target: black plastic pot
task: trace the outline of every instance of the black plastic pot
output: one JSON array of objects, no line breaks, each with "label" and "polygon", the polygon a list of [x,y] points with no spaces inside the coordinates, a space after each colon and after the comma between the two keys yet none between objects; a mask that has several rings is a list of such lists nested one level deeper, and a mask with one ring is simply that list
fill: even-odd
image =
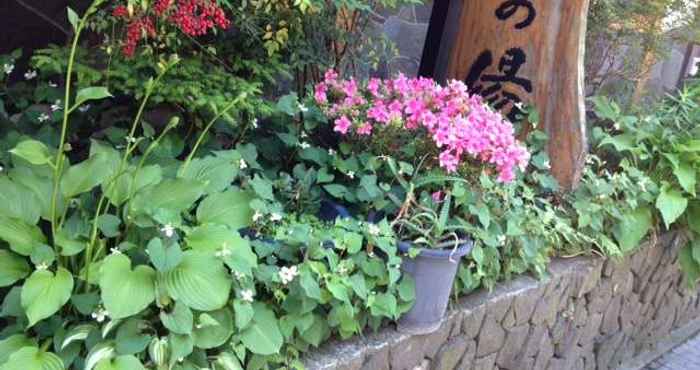
[{"label": "black plastic pot", "polygon": [[[460,259],[470,253],[473,247],[474,243],[470,241],[454,249],[422,249],[416,258],[404,257],[401,267],[404,273],[408,274],[414,278],[416,298],[414,305],[407,313],[402,316],[398,322],[398,331],[419,335],[429,334],[439,329],[446,311]],[[400,252],[406,255],[412,247],[410,243],[400,242],[398,247]]]}]

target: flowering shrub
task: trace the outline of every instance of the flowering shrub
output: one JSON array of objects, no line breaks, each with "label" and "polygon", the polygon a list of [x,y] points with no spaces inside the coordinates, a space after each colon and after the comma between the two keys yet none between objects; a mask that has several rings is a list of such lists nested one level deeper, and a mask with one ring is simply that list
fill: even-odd
[{"label": "flowering shrub", "polygon": [[344,135],[370,136],[375,132],[389,126],[427,135],[434,147],[439,149],[439,165],[448,172],[455,172],[465,160],[467,155],[495,166],[498,172],[498,181],[509,182],[515,179],[515,168],[524,169],[530,158],[526,148],[515,139],[513,126],[498,113],[486,106],[481,97],[468,94],[466,85],[459,81],[451,80],[445,88],[432,80],[424,78],[409,79],[402,75],[392,80],[371,79],[362,85],[353,79],[341,80],[333,70],[326,72],[324,80],[315,87],[314,98],[328,117],[334,121],[334,131]]},{"label": "flowering shrub", "polygon": [[158,0],[149,8],[135,8],[131,6],[120,5],[114,8],[112,15],[116,18],[124,20],[126,24],[126,34],[122,51],[125,56],[129,57],[133,56],[140,41],[150,37],[156,37],[156,24],[160,22],[176,26],[180,31],[189,36],[202,36],[215,29],[227,29],[231,23],[222,8],[218,6],[215,0]]}]

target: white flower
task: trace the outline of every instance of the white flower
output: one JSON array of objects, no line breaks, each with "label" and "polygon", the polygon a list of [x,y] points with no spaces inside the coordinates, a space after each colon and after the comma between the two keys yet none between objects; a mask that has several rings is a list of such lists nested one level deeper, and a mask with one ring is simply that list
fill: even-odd
[{"label": "white flower", "polygon": [[49,81],[48,84],[48,86],[54,88],[58,87],[59,86],[55,83],[51,81]]},{"label": "white flower", "polygon": [[523,111],[524,109],[524,104],[521,102],[518,102],[514,103],[514,106],[520,110]]},{"label": "white flower", "polygon": [[54,103],[50,108],[52,112],[53,112],[57,111],[61,109],[61,100],[59,99],[60,100],[56,100]]},{"label": "white flower", "polygon": [[347,174],[347,175],[350,179],[354,179],[355,175],[355,172],[353,171],[349,171]]},{"label": "white flower", "polygon": [[15,67],[13,64],[4,64],[3,67],[5,74],[10,75],[13,71]]},{"label": "white flower", "polygon": [[135,143],[136,143],[137,139],[135,137],[131,136],[127,136],[126,139],[127,142],[132,144]]},{"label": "white flower", "polygon": [[282,267],[278,274],[284,285],[286,285],[292,281],[293,281],[296,276],[298,275],[298,271],[297,266],[285,267],[287,266],[283,267]]},{"label": "white flower", "polygon": [[551,164],[549,160],[546,160],[544,163],[544,168],[547,169],[551,169]]},{"label": "white flower", "polygon": [[44,122],[49,120],[50,118],[48,114],[44,113],[43,113],[39,115],[38,120],[40,122]]},{"label": "white flower", "polygon": [[505,235],[501,235],[498,237],[498,241],[500,245],[505,245],[506,240],[506,236]]},{"label": "white flower", "polygon": [[239,167],[240,169],[244,169],[248,167],[248,166],[244,159],[240,159],[239,163]]},{"label": "white flower", "polygon": [[259,211],[257,209],[252,217],[252,219],[255,223],[263,217],[263,214]]},{"label": "white flower", "polygon": [[216,257],[223,258],[230,256],[232,253],[227,243],[224,242],[220,250],[217,252],[215,254]]},{"label": "white flower", "polygon": [[307,138],[308,136],[308,134],[304,131],[303,130],[300,134],[300,137],[303,138]]},{"label": "white flower", "polygon": [[102,323],[107,317],[110,314],[104,308],[100,306],[96,311],[91,314],[91,317],[97,321],[98,323]]},{"label": "white flower", "polygon": [[122,254],[121,250],[115,247],[113,248],[111,248],[110,251],[112,255],[120,255]]},{"label": "white flower", "polygon": [[341,265],[338,270],[338,273],[342,275],[346,274],[347,272],[348,271],[346,266],[345,265]]},{"label": "white flower", "polygon": [[47,263],[43,262],[37,265],[36,264],[36,269],[39,270],[47,270],[49,266]]},{"label": "white flower", "polygon": [[83,113],[87,112],[90,108],[91,106],[89,104],[85,104],[87,105],[84,105],[78,108],[78,110],[82,113]]},{"label": "white flower", "polygon": [[160,230],[165,236],[169,238],[173,236],[175,231],[173,226],[170,224],[165,224]]},{"label": "white flower", "polygon": [[240,280],[246,276],[242,273],[237,271],[233,271],[234,275],[234,277],[238,280]]},{"label": "white flower", "polygon": [[1,165],[0,167],[0,171],[1,173],[4,169]]},{"label": "white flower", "polygon": [[298,105],[299,110],[303,113],[306,113],[309,109],[304,105],[300,103]]},{"label": "white flower", "polygon": [[333,149],[328,149],[328,153],[330,156],[334,156],[336,155],[336,151]]},{"label": "white flower", "polygon": [[37,77],[37,71],[32,70],[28,70],[24,75],[25,79],[27,80],[31,80]]},{"label": "white flower", "polygon": [[258,128],[258,119],[256,118],[254,118],[252,122],[252,126],[255,128]]},{"label": "white flower", "polygon": [[302,149],[306,149],[310,147],[311,145],[307,142],[303,142],[299,144]]},{"label": "white flower", "polygon": [[254,294],[252,290],[248,289],[241,292],[241,299],[244,301],[252,303],[254,299]]},{"label": "white flower", "polygon": [[375,236],[379,235],[381,231],[379,227],[380,226],[378,226],[374,224],[369,224],[368,227],[368,231],[371,235]]},{"label": "white flower", "polygon": [[270,216],[270,221],[275,222],[280,221],[282,219],[282,215],[278,213],[272,213]]},{"label": "white flower", "polygon": [[615,130],[616,130],[620,131],[621,130],[621,126],[619,122],[616,122],[613,126]]}]

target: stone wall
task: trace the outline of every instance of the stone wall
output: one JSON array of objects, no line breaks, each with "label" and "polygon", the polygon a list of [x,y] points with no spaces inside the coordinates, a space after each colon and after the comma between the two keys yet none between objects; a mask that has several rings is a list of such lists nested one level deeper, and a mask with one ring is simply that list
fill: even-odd
[{"label": "stone wall", "polygon": [[636,368],[651,360],[655,351],[670,338],[685,339],[677,333],[686,333],[685,338],[700,329],[700,302],[697,291],[690,291],[679,270],[677,254],[684,241],[682,234],[670,233],[644,245],[636,254],[619,261],[582,257],[553,261],[549,279],[540,281],[524,276],[500,285],[491,292],[481,291],[464,298],[449,312],[440,330],[428,336],[412,336],[399,333],[391,326],[367,337],[344,342],[330,343],[312,354],[305,360],[309,370],[360,370],[449,369],[480,370],[503,369],[547,369],[558,370]]}]

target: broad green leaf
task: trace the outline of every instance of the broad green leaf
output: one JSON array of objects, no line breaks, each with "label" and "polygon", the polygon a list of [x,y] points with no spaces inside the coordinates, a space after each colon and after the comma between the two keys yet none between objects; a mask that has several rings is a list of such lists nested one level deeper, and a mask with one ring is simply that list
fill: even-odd
[{"label": "broad green leaf", "polygon": [[64,365],[61,359],[56,355],[50,352],[44,352],[35,347],[24,347],[11,354],[7,362],[2,366],[2,370],[65,370]]},{"label": "broad green leaf", "polygon": [[642,240],[647,234],[653,225],[652,210],[647,207],[641,207],[632,211],[628,214],[624,215],[623,219],[616,225],[613,231],[616,238],[623,252],[627,252],[637,248]]},{"label": "broad green leaf", "polygon": [[239,359],[233,354],[228,352],[224,352],[219,354],[213,364],[213,370],[244,370],[240,363]]},{"label": "broad green leaf", "polygon": [[260,198],[272,201],[276,201],[273,193],[272,184],[269,180],[260,176],[256,174],[252,180],[250,180],[250,184],[255,192]]},{"label": "broad green leaf", "polygon": [[103,214],[98,217],[98,226],[103,235],[109,238],[113,238],[119,235],[120,233],[119,229],[121,225],[121,219],[115,215],[109,214]]},{"label": "broad green leaf", "polygon": [[151,341],[152,337],[148,334],[147,330],[149,326],[148,322],[135,318],[131,318],[120,325],[116,333],[115,341],[117,353],[124,355],[138,354],[144,351],[148,346]]},{"label": "broad green leaf", "polygon": [[308,297],[319,300],[321,299],[321,294],[320,287],[317,280],[309,269],[303,268],[300,275],[300,282],[301,286]]},{"label": "broad green leaf", "polygon": [[328,184],[323,186],[324,190],[325,190],[331,195],[336,198],[341,199],[347,194],[348,190],[345,186],[337,184]]},{"label": "broad green leaf", "polygon": [[73,276],[66,269],[59,267],[55,274],[47,270],[37,270],[26,280],[23,286],[21,294],[21,303],[29,320],[29,325],[32,326],[41,320],[50,317],[66,304],[70,298],[74,285]]},{"label": "broad green leaf", "polygon": [[3,340],[0,340],[0,366],[6,362],[13,353],[15,353],[24,347],[31,347],[36,345],[33,339],[27,337],[23,334],[17,334],[10,336]]},{"label": "broad green leaf", "polygon": [[404,274],[401,280],[401,282],[398,286],[399,297],[404,301],[408,302],[412,302],[415,298],[415,283],[414,278],[407,274]]},{"label": "broad green leaf", "polygon": [[88,241],[75,240],[70,238],[67,231],[64,229],[60,229],[56,235],[55,239],[55,243],[60,249],[59,254],[65,256],[72,256],[77,254],[81,252],[87,247]]},{"label": "broad green leaf", "polygon": [[109,359],[104,359],[97,363],[95,370],[146,370],[142,363],[133,355],[124,355]]},{"label": "broad green leaf", "polygon": [[53,248],[49,246],[45,245],[40,245],[36,248],[35,248],[30,256],[30,259],[33,264],[37,266],[44,265],[48,266],[52,265],[56,258],[55,252]]},{"label": "broad green leaf", "polygon": [[180,247],[176,242],[166,247],[159,238],[154,238],[147,244],[147,252],[152,263],[158,271],[163,272],[170,271],[178,265],[182,259],[182,251]]},{"label": "broad green leaf", "polygon": [[34,165],[44,165],[52,162],[52,156],[48,147],[40,141],[34,140],[26,140],[21,142],[9,152],[21,158]]},{"label": "broad green leaf", "polygon": [[679,253],[679,260],[682,270],[685,274],[688,280],[691,287],[695,287],[695,283],[700,279],[700,265],[693,257],[693,250],[692,245],[688,244],[681,249]]},{"label": "broad green leaf", "polygon": [[5,287],[11,285],[27,276],[31,271],[30,267],[25,258],[23,258],[6,250],[0,250],[0,287]]},{"label": "broad green leaf", "polygon": [[61,192],[67,199],[89,191],[109,179],[113,173],[110,163],[110,158],[103,153],[99,153],[90,157],[84,161],[68,168],[61,179]]},{"label": "broad green leaf", "polygon": [[253,252],[249,241],[241,237],[239,233],[226,227],[227,226],[206,224],[195,229],[186,237],[187,245],[194,250],[201,252],[205,252],[219,256],[229,268],[242,274],[251,275],[253,269],[257,267],[257,255]]},{"label": "broad green leaf", "polygon": [[688,209],[687,218],[688,224],[690,229],[696,233],[700,235],[700,200],[694,200],[690,202]]},{"label": "broad green leaf", "polygon": [[72,8],[68,7],[67,8],[67,17],[69,22],[73,28],[74,31],[77,31],[79,26],[80,21],[80,17],[77,14]]},{"label": "broad green leaf", "polygon": [[[106,342],[99,342],[98,344],[91,348],[85,360],[85,366],[84,370],[90,370],[94,369],[97,364],[115,357],[116,352],[112,341]],[[119,320],[111,321],[112,322],[119,322]],[[104,334],[103,337],[107,337]]]},{"label": "broad green leaf", "polygon": [[150,267],[141,265],[132,270],[130,258],[121,254],[114,254],[107,257],[102,264],[99,282],[102,300],[106,309],[112,318],[117,319],[135,315],[150,305],[155,299],[155,271]]},{"label": "broad green leaf", "polygon": [[187,335],[192,333],[194,319],[193,314],[189,307],[179,302],[176,302],[171,312],[161,311],[159,316],[162,323],[170,332],[178,334],[183,334]]},{"label": "broad green leaf", "polygon": [[348,293],[348,289],[343,283],[336,279],[332,279],[327,282],[327,288],[335,298],[341,301],[350,303],[350,301]]},{"label": "broad green leaf", "polygon": [[88,101],[104,99],[104,98],[113,97],[106,87],[99,86],[97,87],[89,87],[79,90],[76,96],[75,107],[79,106]]},{"label": "broad green leaf", "polygon": [[316,316],[311,326],[309,327],[301,333],[304,340],[316,347],[320,345],[323,340],[327,338],[329,334],[329,330],[328,323],[323,319]]},{"label": "broad green leaf", "polygon": [[198,158],[191,161],[185,171],[179,174],[179,177],[206,183],[205,193],[209,194],[213,194],[227,189],[238,175],[240,167],[239,163],[234,163],[228,158],[208,156],[204,158]]},{"label": "broad green leaf", "polygon": [[65,349],[69,345],[74,342],[81,341],[87,339],[90,333],[98,329],[95,325],[91,324],[83,324],[72,328],[67,332],[62,341],[60,347],[61,350]]},{"label": "broad green leaf", "polygon": [[244,329],[251,321],[254,315],[254,312],[252,304],[236,299],[233,303],[233,307],[235,315],[235,321],[236,327],[240,330]]},{"label": "broad green leaf", "polygon": [[162,167],[155,165],[143,167],[139,169],[131,168],[119,175],[111,186],[107,186],[103,185],[103,190],[107,198],[115,205],[120,206],[140,190],[147,186],[156,184],[162,181]]},{"label": "broad green leaf", "polygon": [[132,199],[132,208],[136,213],[143,212],[154,214],[156,210],[163,209],[171,212],[178,213],[184,211],[192,207],[195,203],[204,193],[205,185],[197,181],[185,179],[169,179],[157,184],[145,188]]},{"label": "broad green leaf", "polygon": [[396,299],[393,295],[386,293],[382,293],[380,294],[376,294],[374,301],[370,307],[370,311],[373,316],[383,316],[388,318],[395,319],[397,315],[397,303]]},{"label": "broad green leaf", "polygon": [[14,182],[5,176],[0,176],[0,214],[9,217],[21,220],[29,224],[36,224],[42,212],[42,206],[40,201],[33,191],[18,183]]},{"label": "broad green leaf", "polygon": [[633,133],[627,133],[619,135],[607,137],[601,141],[600,146],[608,145],[612,145],[618,152],[631,151],[635,150],[637,144],[635,134]]},{"label": "broad green leaf", "polygon": [[168,293],[174,299],[183,303],[193,309],[203,311],[212,311],[222,308],[228,300],[232,283],[231,279],[222,262],[214,256],[204,253],[192,251],[188,251],[184,253],[182,262],[174,269],[164,274],[163,282]]},{"label": "broad green leaf", "polygon": [[204,326],[196,328],[193,333],[194,343],[196,347],[203,349],[209,349],[219,347],[225,343],[233,333],[233,318],[230,308],[226,308],[208,313],[218,324],[214,326]]},{"label": "broad green leaf", "polygon": [[197,209],[197,220],[202,224],[210,223],[226,225],[234,230],[250,226],[252,222],[252,218],[253,212],[249,205],[252,197],[249,193],[238,190],[229,190],[222,193],[212,194],[203,200]]},{"label": "broad green leaf", "polygon": [[678,167],[674,169],[674,174],[677,178],[682,188],[687,192],[695,196],[696,191],[697,177],[697,172],[693,166],[693,164],[686,161],[681,161]]},{"label": "broad green leaf", "polygon": [[[12,179],[16,184],[20,184],[32,191],[39,203],[41,217],[46,220],[50,220],[51,216],[53,185],[53,179],[39,176],[31,169],[27,167],[14,167],[9,173]],[[56,204],[56,210],[58,214],[62,214],[66,206],[64,198],[59,192]]]},{"label": "broad green leaf", "polygon": [[290,116],[294,116],[300,112],[299,103],[298,97],[296,93],[291,93],[280,97],[276,105],[276,106],[279,111],[284,113]]},{"label": "broad green leaf", "polygon": [[688,201],[679,190],[673,189],[668,186],[664,186],[661,191],[661,194],[657,197],[656,206],[661,213],[665,224],[668,229],[683,213],[687,209]]},{"label": "broad green leaf", "polygon": [[17,219],[9,218],[0,215],[0,239],[6,241],[14,252],[25,256],[29,256],[35,248],[46,243],[46,239],[40,228],[35,225],[31,225]]},{"label": "broad green leaf", "polygon": [[283,338],[279,328],[278,321],[273,311],[268,308],[262,303],[256,302],[253,307],[255,312],[252,323],[241,335],[241,342],[252,352],[261,355],[271,355],[279,352],[283,343]]}]

